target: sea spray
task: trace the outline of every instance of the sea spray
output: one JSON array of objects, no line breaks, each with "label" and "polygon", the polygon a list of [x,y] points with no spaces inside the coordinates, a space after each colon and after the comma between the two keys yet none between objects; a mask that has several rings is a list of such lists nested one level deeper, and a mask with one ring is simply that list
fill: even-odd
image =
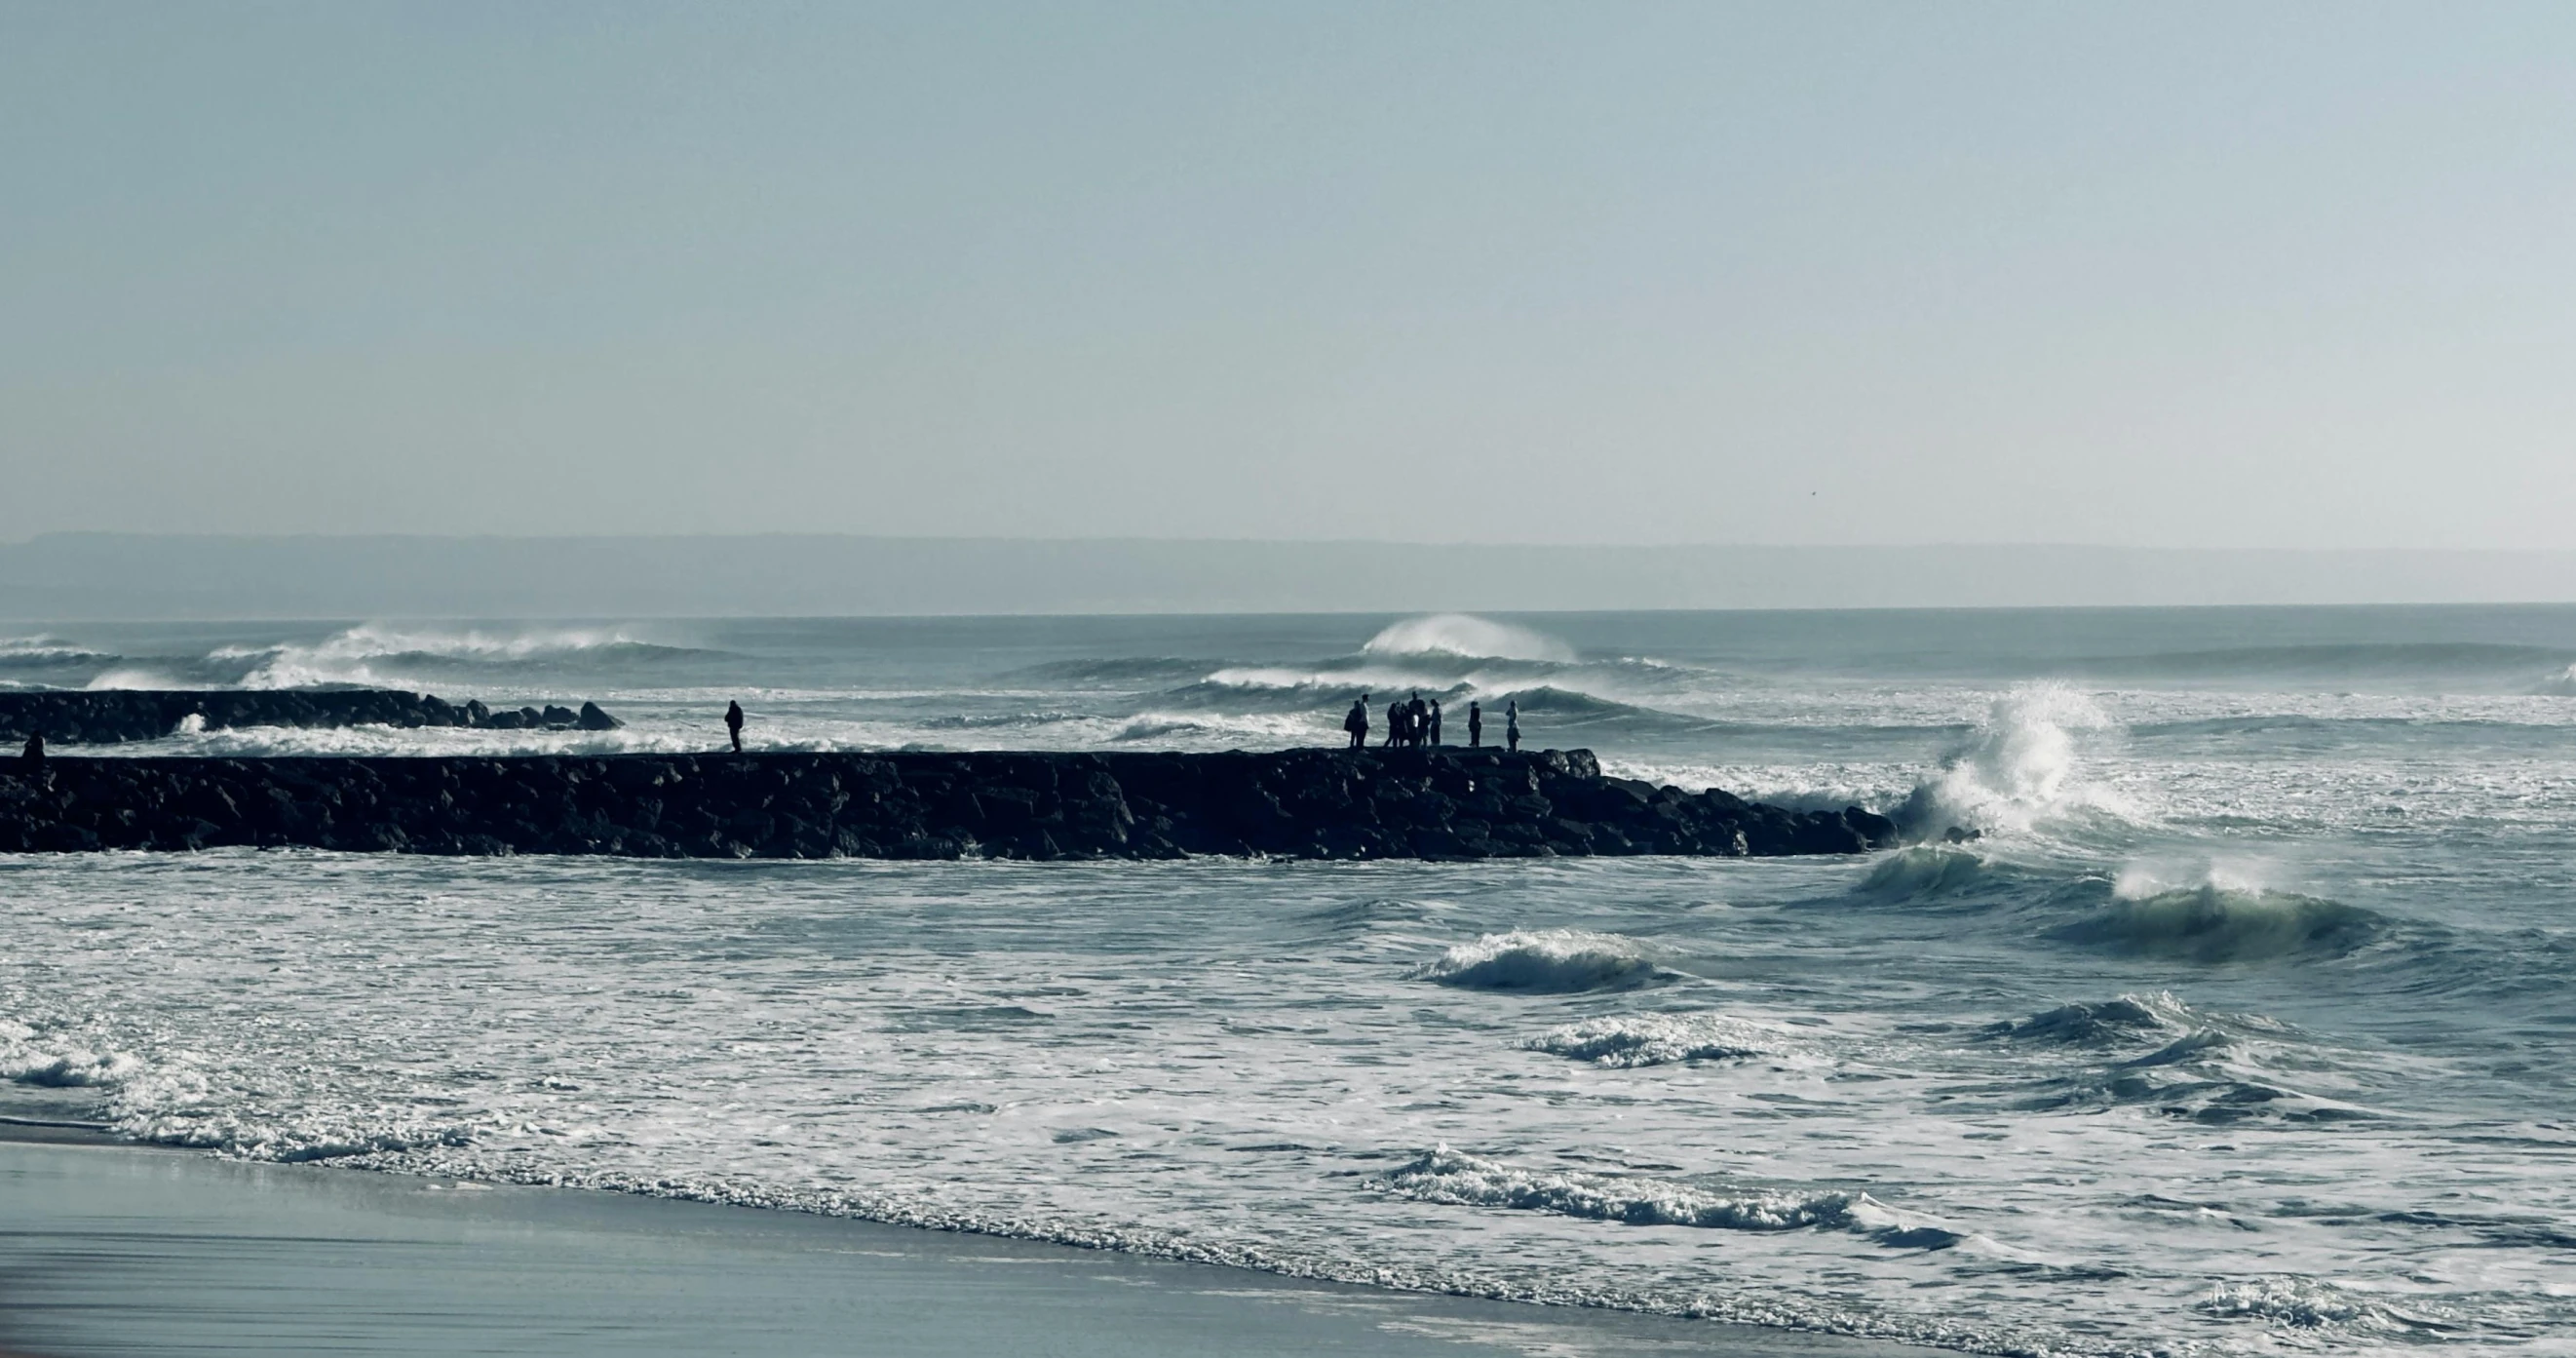
[{"label": "sea spray", "polygon": [[2116,731],[2116,725],[2092,698],[2062,683],[2046,681],[2017,686],[1995,700],[1965,746],[1944,759],[1938,771],[1915,789],[1896,819],[1920,837],[1936,837],[1952,830],[1988,833],[2028,831],[2038,824],[2088,807],[2125,815],[2130,811],[2124,800],[2084,780],[2080,737]]}]

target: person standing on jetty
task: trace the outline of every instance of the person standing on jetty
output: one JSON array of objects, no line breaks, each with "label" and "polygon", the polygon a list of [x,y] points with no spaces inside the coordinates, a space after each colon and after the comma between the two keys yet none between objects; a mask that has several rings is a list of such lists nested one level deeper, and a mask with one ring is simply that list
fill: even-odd
[{"label": "person standing on jetty", "polygon": [[1363,692],[1354,703],[1345,718],[1343,725],[1349,736],[1349,748],[1356,750],[1365,748],[1365,739],[1370,726],[1367,704],[1369,695]]},{"label": "person standing on jetty", "polygon": [[1417,748],[1423,745],[1426,738],[1428,723],[1427,707],[1417,690],[1408,702],[1408,746]]},{"label": "person standing on jetty", "polygon": [[1468,718],[1468,730],[1471,748],[1481,747],[1482,720],[1480,703],[1471,700]]},{"label": "person standing on jetty", "polygon": [[1392,700],[1387,711],[1388,722],[1386,739],[1383,748],[1400,748],[1408,739],[1408,706],[1403,700]]},{"label": "person standing on jetty", "polygon": [[43,765],[45,758],[44,738],[39,731],[30,733],[22,749],[22,763],[30,770],[40,769]]},{"label": "person standing on jetty", "polygon": [[1428,744],[1435,747],[1441,744],[1442,713],[1439,701],[1435,698],[1430,701],[1427,730]]},{"label": "person standing on jetty", "polygon": [[737,701],[731,701],[725,715],[725,723],[728,729],[733,752],[738,753],[742,752],[742,730],[745,719],[743,711]]},{"label": "person standing on jetty", "polygon": [[1514,699],[1507,702],[1507,724],[1506,733],[1507,747],[1509,751],[1516,752],[1521,736],[1518,724],[1517,703]]}]

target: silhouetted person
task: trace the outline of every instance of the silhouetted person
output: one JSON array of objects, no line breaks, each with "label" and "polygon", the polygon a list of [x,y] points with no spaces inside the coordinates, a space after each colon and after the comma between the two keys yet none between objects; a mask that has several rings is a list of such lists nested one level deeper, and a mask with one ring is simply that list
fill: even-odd
[{"label": "silhouetted person", "polygon": [[1368,695],[1364,693],[1354,703],[1346,716],[1343,726],[1349,737],[1349,749],[1363,749],[1370,725],[1367,704]]},{"label": "silhouetted person", "polygon": [[1417,691],[1408,702],[1408,744],[1415,747],[1421,746],[1426,738],[1428,723],[1427,706]]},{"label": "silhouetted person", "polygon": [[733,751],[737,753],[742,752],[742,730],[744,723],[744,714],[737,701],[730,702],[724,719],[728,729]]},{"label": "silhouetted person", "polygon": [[1506,737],[1508,750],[1516,752],[1521,736],[1518,724],[1517,703],[1515,698],[1507,703],[1507,720]]},{"label": "silhouetted person", "polygon": [[1382,748],[1397,748],[1403,740],[1406,715],[1406,706],[1402,700],[1391,700],[1386,712],[1387,732]]},{"label": "silhouetted person", "polygon": [[1428,744],[1437,747],[1441,742],[1442,714],[1439,702],[1436,698],[1430,701],[1427,730]]},{"label": "silhouetted person", "polygon": [[1482,722],[1481,709],[1479,702],[1471,701],[1468,717],[1468,729],[1471,747],[1480,747],[1481,743]]},{"label": "silhouetted person", "polygon": [[41,768],[45,759],[44,741],[41,732],[32,732],[27,739],[22,750],[22,763],[31,770]]}]

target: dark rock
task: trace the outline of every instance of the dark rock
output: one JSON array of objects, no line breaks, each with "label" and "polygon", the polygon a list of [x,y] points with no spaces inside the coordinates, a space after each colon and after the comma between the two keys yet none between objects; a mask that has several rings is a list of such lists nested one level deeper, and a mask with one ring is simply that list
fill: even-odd
[{"label": "dark rock", "polygon": [[577,711],[557,705],[495,714],[478,700],[455,706],[436,697],[391,690],[345,690],[84,691],[48,690],[0,692],[0,741],[20,742],[40,732],[51,745],[140,741],[169,736],[184,720],[195,716],[207,729],[271,726],[306,728],[364,726],[614,730],[623,724],[588,701]]},{"label": "dark rock", "polygon": [[1896,824],[1863,808],[1811,813],[1603,777],[1589,751],[1286,751],[1266,754],[964,753],[534,756],[498,758],[49,759],[44,770],[0,773],[0,852],[282,846],[441,854],[605,854],[648,857],[1144,859],[1213,854],[1345,859],[1687,854],[1724,856],[1859,853],[1895,843]]}]

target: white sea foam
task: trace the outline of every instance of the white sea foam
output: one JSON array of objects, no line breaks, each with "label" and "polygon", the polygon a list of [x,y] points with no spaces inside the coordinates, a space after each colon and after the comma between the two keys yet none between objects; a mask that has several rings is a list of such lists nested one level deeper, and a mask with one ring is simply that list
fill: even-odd
[{"label": "white sea foam", "polygon": [[1539,1212],[1628,1225],[1674,1225],[1710,1229],[1781,1231],[1813,1226],[1840,1226],[1849,1221],[1853,1195],[1836,1192],[1808,1194],[1773,1191],[1721,1192],[1653,1178],[1530,1171],[1454,1150],[1443,1145],[1376,1181],[1381,1190],[1427,1202]]},{"label": "white sea foam", "polygon": [[1560,928],[1491,934],[1448,948],[1442,956],[1411,973],[1416,978],[1467,989],[1537,993],[1563,993],[1632,988],[1652,983],[1666,975],[1645,946],[1634,939],[1582,930]]},{"label": "white sea foam", "polygon": [[1227,741],[1252,748],[1322,743],[1338,732],[1338,719],[1328,720],[1322,715],[1145,712],[1127,719],[1110,738],[1124,744],[1176,740],[1196,745]]},{"label": "white sea foam", "polygon": [[2344,1328],[2401,1332],[2457,1329],[2458,1319],[2437,1305],[2356,1291],[2321,1280],[2294,1276],[2272,1276],[2223,1282],[2195,1304],[2195,1309],[2212,1316],[2259,1320],[2301,1329]]},{"label": "white sea foam", "polygon": [[1441,614],[1409,619],[1389,625],[1363,645],[1363,653],[1378,656],[1435,655],[1569,664],[1577,658],[1572,646],[1532,629],[1465,614]]},{"label": "white sea foam", "polygon": [[1785,1045],[1786,1034],[1778,1029],[1712,1013],[1658,1014],[1604,1016],[1558,1027],[1526,1042],[1529,1048],[1613,1068],[1631,1068],[1693,1061],[1735,1059],[1777,1052]]},{"label": "white sea foam", "polygon": [[0,1019],[0,1080],[47,1088],[111,1088],[144,1072],[144,1061],[130,1053],[96,1048],[78,1037],[44,1033],[16,1020]]}]

